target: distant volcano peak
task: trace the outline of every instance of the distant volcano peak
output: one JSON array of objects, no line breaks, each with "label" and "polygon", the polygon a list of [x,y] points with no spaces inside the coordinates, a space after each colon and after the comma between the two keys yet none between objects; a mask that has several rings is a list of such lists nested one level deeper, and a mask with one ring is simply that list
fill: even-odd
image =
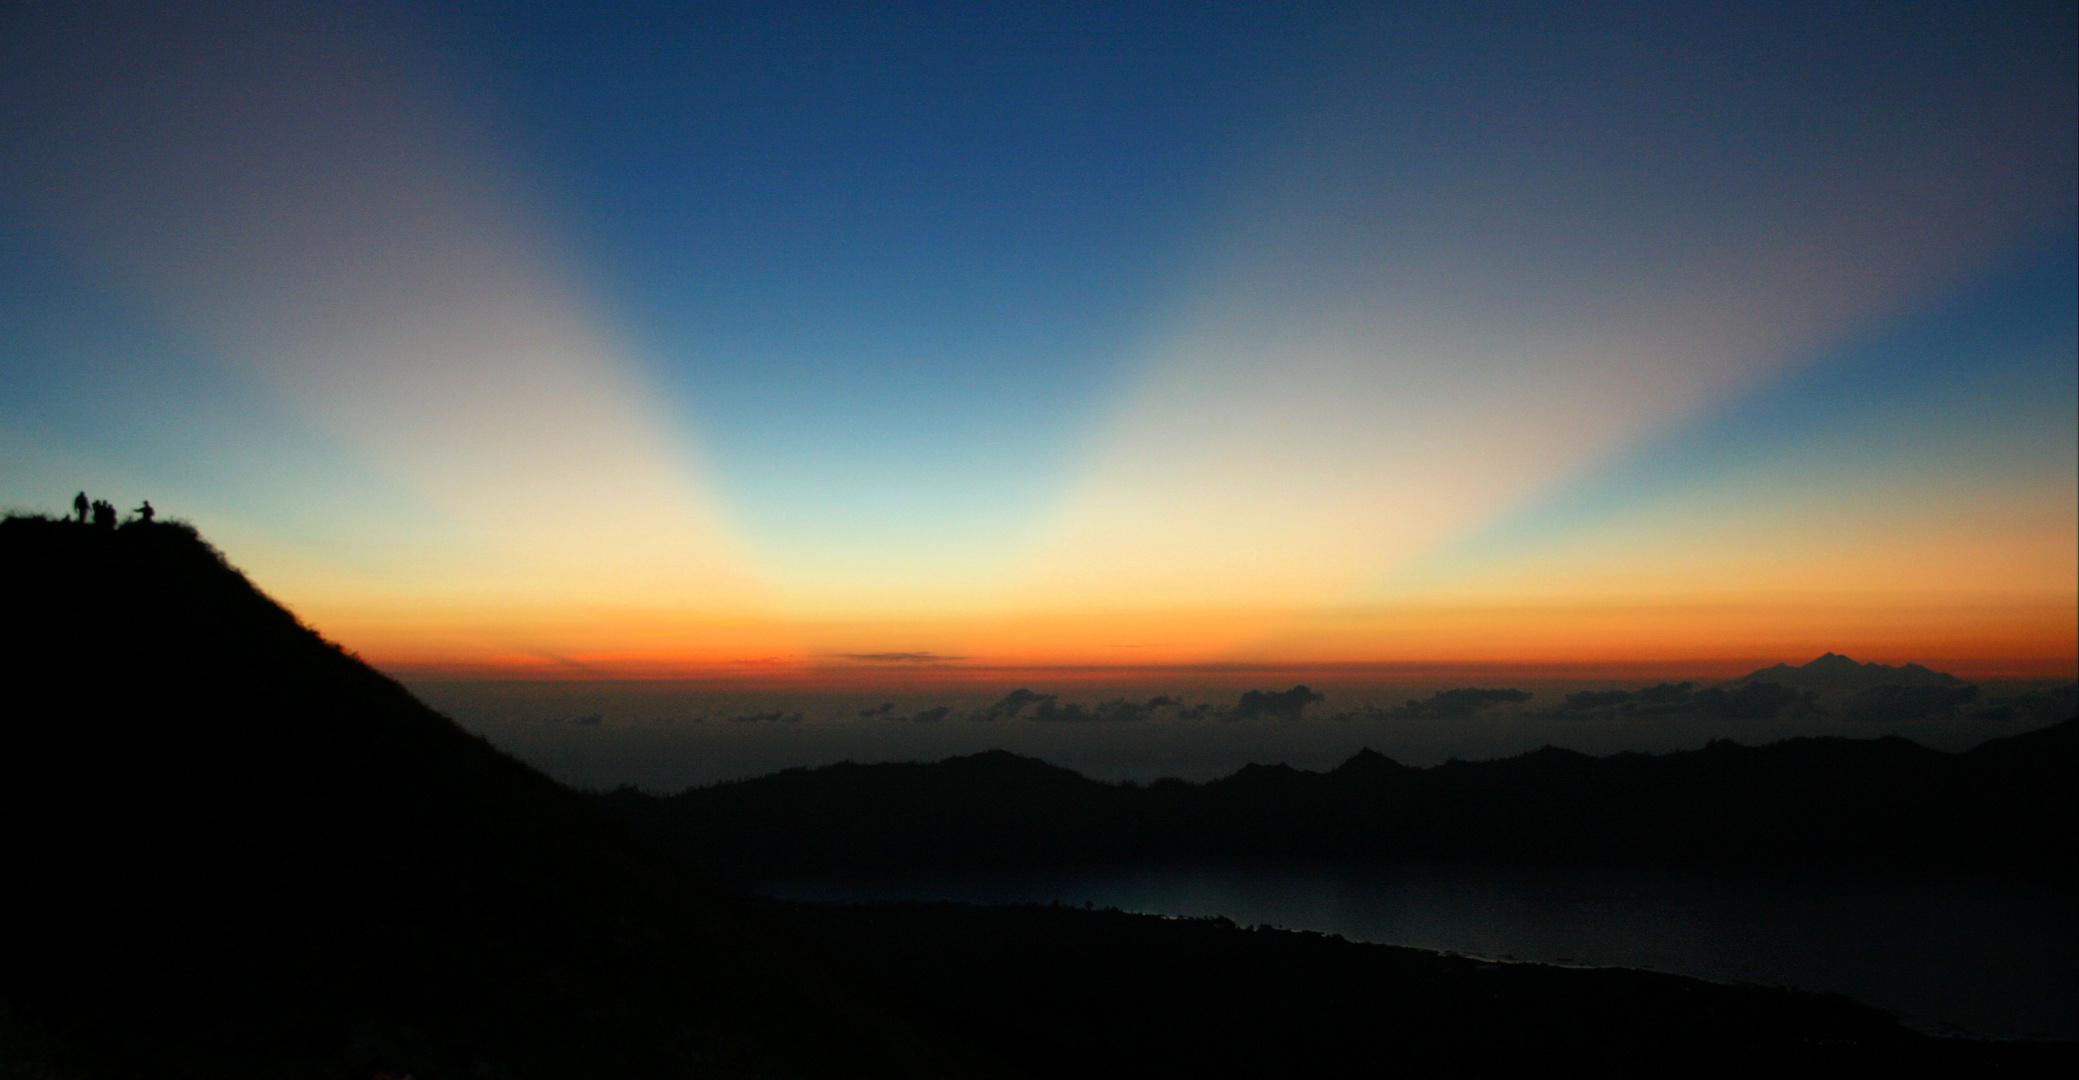
[{"label": "distant volcano peak", "polygon": [[1802,666],[1780,664],[1757,670],[1732,681],[1731,685],[1761,682],[1823,693],[1851,693],[1880,686],[1963,686],[1966,682],[1951,674],[1935,671],[1915,662],[1899,666],[1857,662],[1848,656],[1829,651]]}]

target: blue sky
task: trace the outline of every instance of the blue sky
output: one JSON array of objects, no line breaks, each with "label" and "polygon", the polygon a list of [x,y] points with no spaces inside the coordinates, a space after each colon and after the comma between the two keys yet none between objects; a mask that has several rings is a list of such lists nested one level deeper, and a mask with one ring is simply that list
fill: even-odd
[{"label": "blue sky", "polygon": [[695,418],[745,526],[774,542],[841,529],[864,544],[1027,527],[1093,414],[1187,270],[1178,269],[1215,217],[1225,175],[1256,141],[1290,52],[1315,32],[1302,8],[1274,15],[1255,5],[1156,6],[826,5],[777,12],[768,4],[652,7],[594,23],[555,6],[439,5],[424,16],[503,93],[493,108],[516,151],[569,212],[585,257],[679,408]]},{"label": "blue sky", "polygon": [[[1976,580],[1989,605],[2070,604],[2070,567],[2057,536],[2074,500],[2074,29],[2071,5],[1056,4],[394,5],[42,6],[10,12],[0,143],[0,500],[55,509],[82,485],[192,516],[273,586],[373,653],[426,662],[583,653],[714,656],[932,650],[1090,658],[1051,617],[1205,626],[1175,658],[1222,659],[1289,639],[1298,612],[1471,598],[1539,576],[1590,591],[1617,552],[1652,547],[1675,594],[1810,591],[1877,521],[1920,546],[1859,562],[1893,567],[1897,605],[1924,579]],[[1380,625],[1321,654],[1395,656],[1415,632]],[[1869,512],[1855,522],[1792,511],[1853,487]],[[2034,568],[1995,579],[1945,566],[1968,549]],[[1706,508],[1737,520],[1715,547],[1689,526]]]}]

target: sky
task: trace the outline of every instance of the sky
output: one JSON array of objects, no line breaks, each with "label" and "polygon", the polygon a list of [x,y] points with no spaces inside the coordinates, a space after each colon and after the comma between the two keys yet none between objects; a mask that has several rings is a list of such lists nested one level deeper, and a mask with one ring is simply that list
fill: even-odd
[{"label": "sky", "polygon": [[60,513],[78,490],[189,521],[306,621],[387,670],[569,677],[1230,665],[1733,663],[1842,653],[1984,674],[2069,675],[2079,662],[2079,36],[2068,4],[487,4],[10,4],[0,28],[0,505]]}]

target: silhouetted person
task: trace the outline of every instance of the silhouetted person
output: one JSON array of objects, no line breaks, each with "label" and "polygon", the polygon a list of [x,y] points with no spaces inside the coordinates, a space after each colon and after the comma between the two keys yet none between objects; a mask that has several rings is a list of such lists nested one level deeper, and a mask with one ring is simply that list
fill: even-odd
[{"label": "silhouetted person", "polygon": [[73,508],[79,523],[83,524],[87,522],[90,508],[90,504],[86,494],[82,491],[75,495],[73,502]]},{"label": "silhouetted person", "polygon": [[149,524],[154,520],[155,512],[149,501],[145,500],[140,507],[134,511],[143,523]]},{"label": "silhouetted person", "polygon": [[112,504],[104,500],[96,500],[91,504],[94,527],[113,530],[117,523],[117,512]]}]

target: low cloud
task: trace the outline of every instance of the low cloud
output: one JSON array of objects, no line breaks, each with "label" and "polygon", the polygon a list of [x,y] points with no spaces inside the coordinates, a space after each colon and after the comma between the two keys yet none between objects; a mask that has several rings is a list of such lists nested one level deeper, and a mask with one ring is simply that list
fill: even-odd
[{"label": "low cloud", "polygon": [[1020,687],[987,707],[967,715],[967,719],[984,722],[1022,718],[1037,723],[1135,722],[1165,715],[1183,719],[1201,718],[1209,712],[1209,705],[1186,707],[1177,699],[1163,695],[1144,700],[1118,698],[1087,706],[1077,703],[1063,703],[1058,694],[1045,694]]},{"label": "low cloud", "polygon": [[2061,687],[1991,700],[1986,706],[1971,713],[1971,718],[1976,720],[2009,721],[2022,717],[2028,718],[2040,723],[2049,723],[2079,714],[2079,684],[2067,684]]},{"label": "low cloud", "polygon": [[1814,695],[1808,691],[1800,691],[1773,683],[1753,682],[1734,690],[1713,686],[1697,693],[1690,699],[1701,718],[1712,720],[1760,720],[1772,718],[1787,712],[1794,716],[1808,715],[1819,711]]},{"label": "low cloud", "polygon": [[1012,691],[987,708],[970,715],[970,719],[981,721],[1016,718],[1028,707],[1051,707],[1059,699],[1057,694],[1041,694],[1022,687]]},{"label": "low cloud", "polygon": [[1036,722],[1068,723],[1089,722],[1134,722],[1149,718],[1157,708],[1154,702],[1169,700],[1160,698],[1145,702],[1121,698],[1108,701],[1086,708],[1078,704],[1057,705],[1051,698],[1040,703],[1030,719]]},{"label": "low cloud", "polygon": [[1325,700],[1326,696],[1303,685],[1297,685],[1286,691],[1248,691],[1242,694],[1230,717],[1237,720],[1264,717],[1298,719],[1307,705]]},{"label": "low cloud", "polygon": [[1467,719],[1502,704],[1519,704],[1532,697],[1532,693],[1512,688],[1484,688],[1469,687],[1438,691],[1428,699],[1410,699],[1384,714],[1395,719]]},{"label": "low cloud", "polygon": [[1950,718],[1966,705],[1974,704],[1979,699],[1979,687],[1967,684],[1958,687],[1923,685],[1891,685],[1876,687],[1856,693],[1842,704],[1842,714],[1847,720],[1896,723]]},{"label": "low cloud", "polygon": [[925,664],[954,662],[964,660],[965,656],[941,654],[926,652],[886,652],[882,653],[855,653],[839,654],[840,658],[865,663],[890,664]]}]

